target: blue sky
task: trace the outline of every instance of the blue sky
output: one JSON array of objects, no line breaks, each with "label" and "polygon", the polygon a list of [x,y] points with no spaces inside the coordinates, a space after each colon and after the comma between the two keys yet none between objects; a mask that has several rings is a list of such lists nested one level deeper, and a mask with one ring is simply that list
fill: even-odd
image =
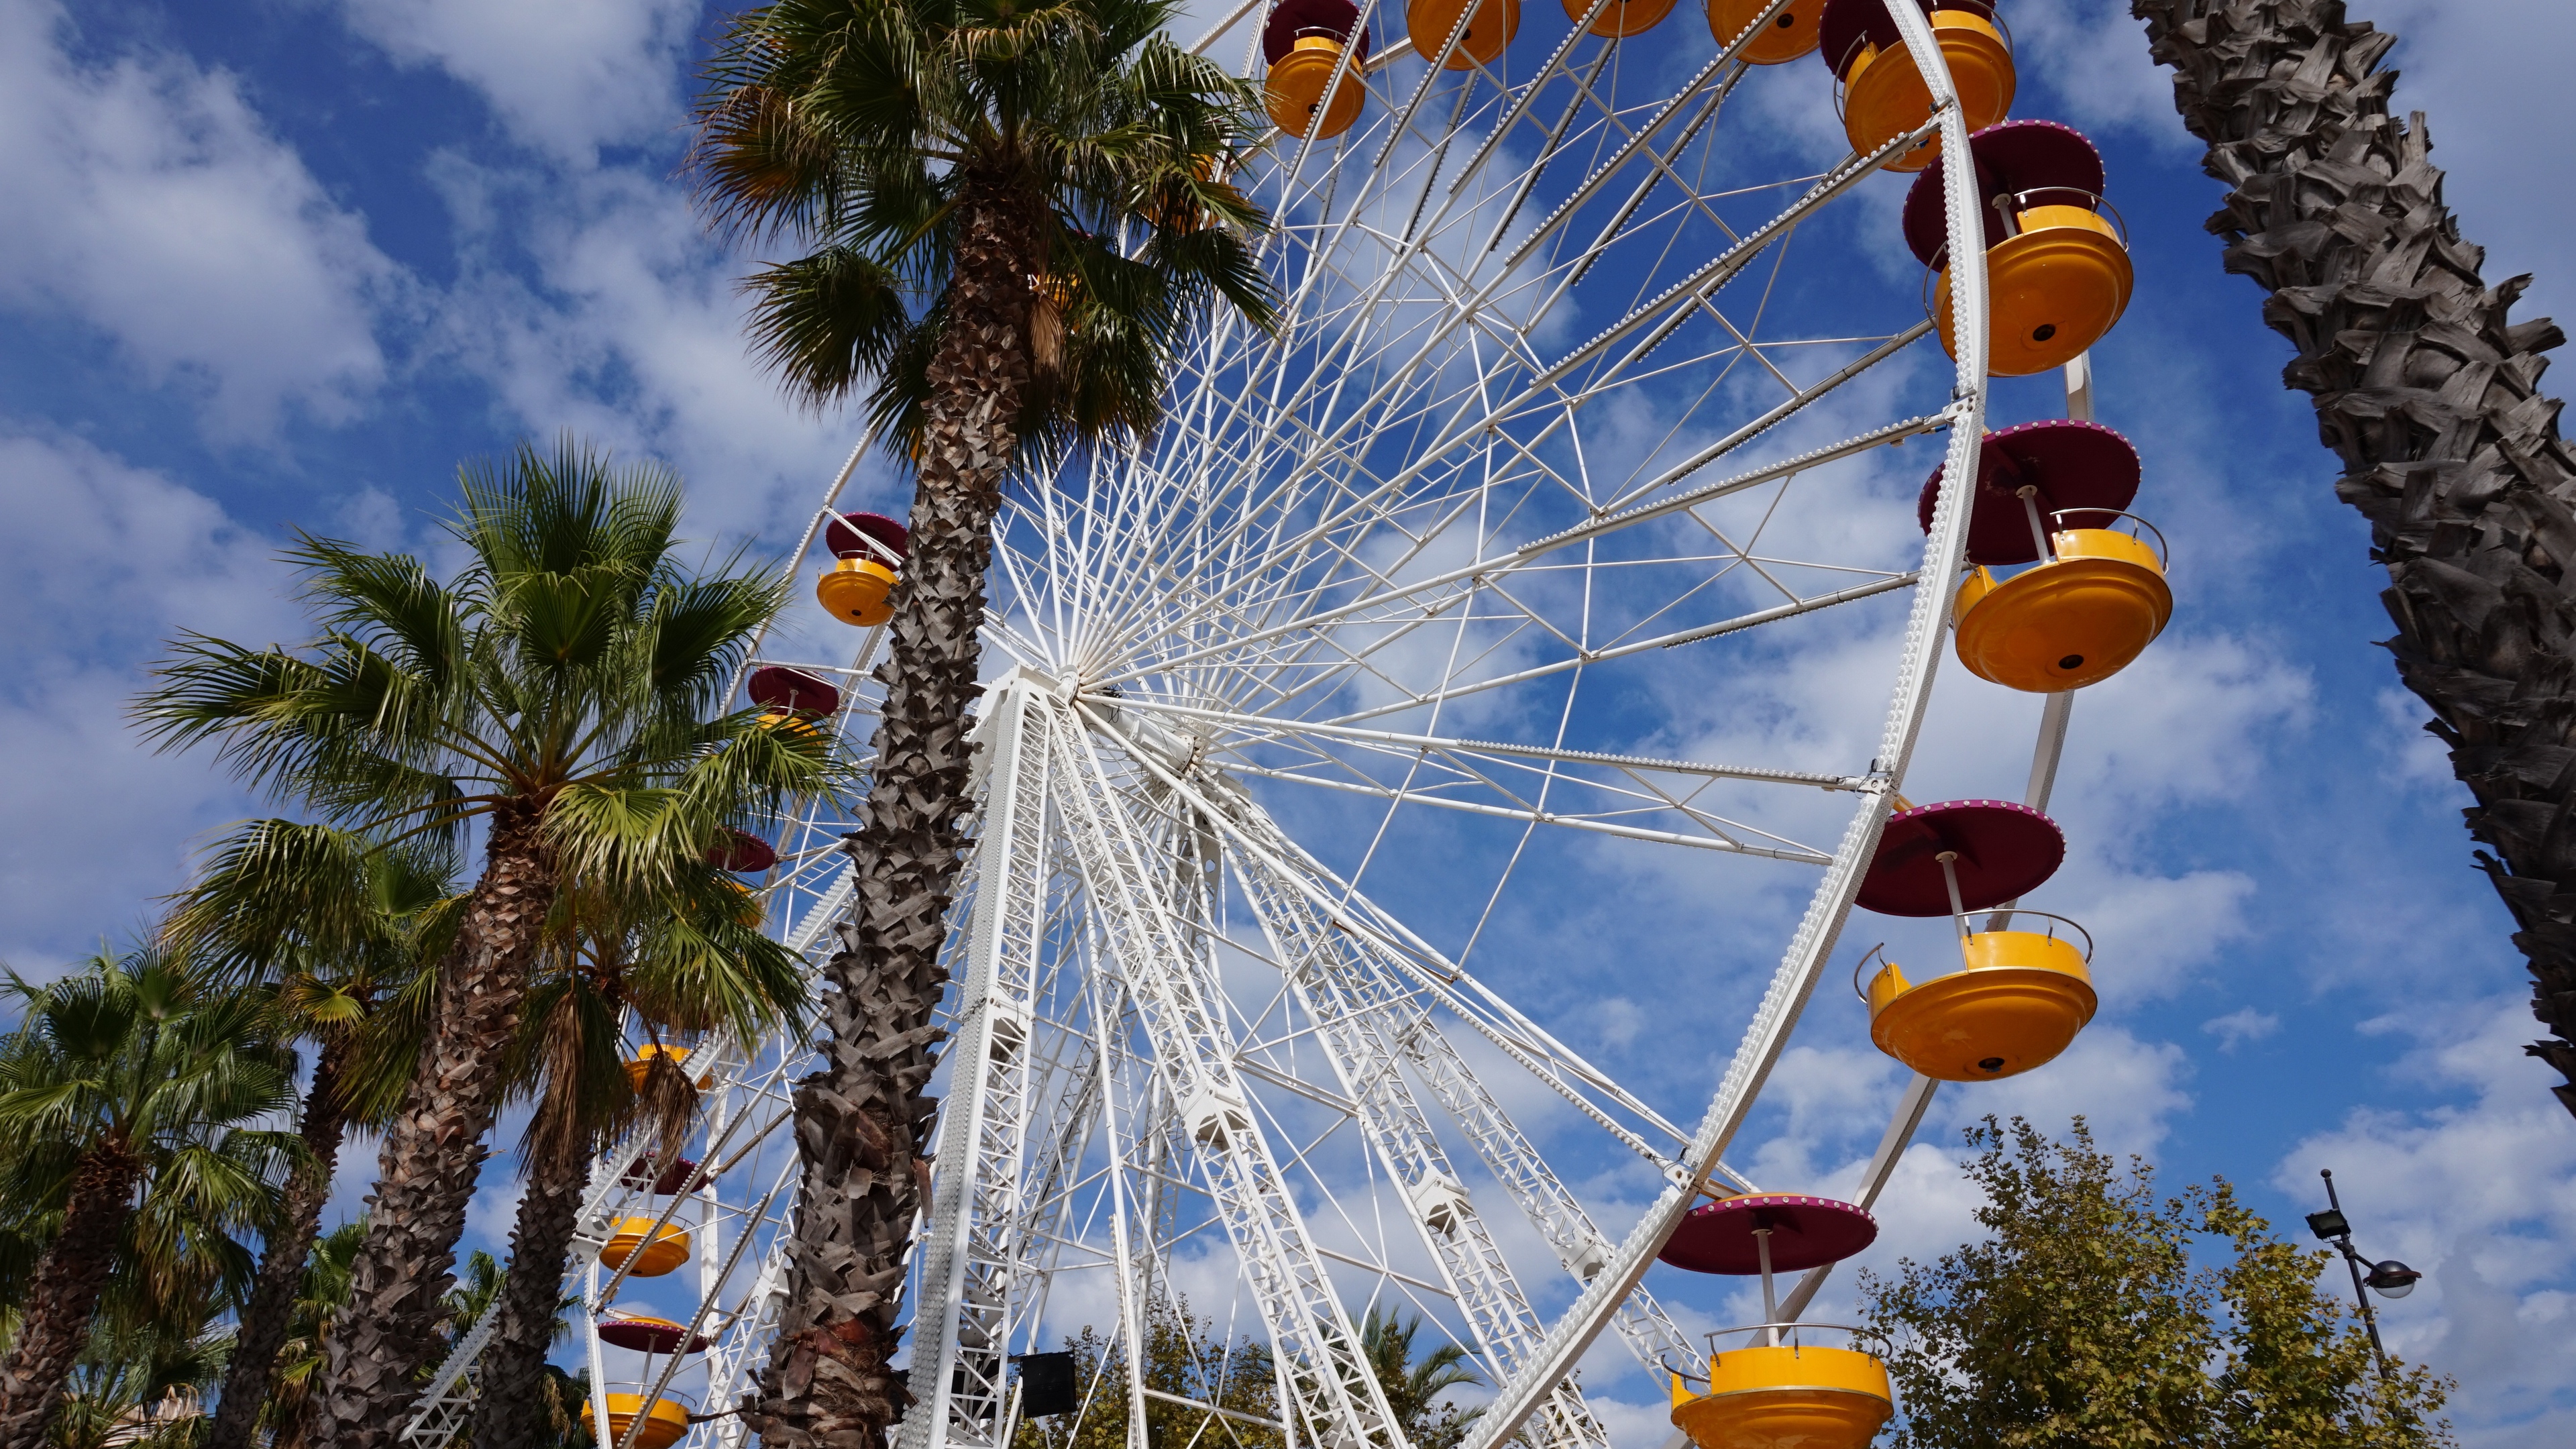
[{"label": "blue sky", "polygon": [[[695,49],[716,12],[676,0],[263,0],[185,5],[0,0],[0,444],[8,831],[0,840],[0,958],[38,972],[141,924],[205,832],[254,808],[200,759],[146,754],[118,717],[142,661],[177,627],[260,641],[300,635],[272,552],[293,525],[387,546],[430,547],[457,460],[567,427],[682,469],[700,536],[786,544],[853,439],[849,420],[796,413],[743,358],[734,259],[702,239],[674,173]],[[1889,1252],[1940,1252],[1966,1225],[1950,1168],[1959,1123],[1987,1110],[2090,1114],[2109,1144],[2151,1155],[2173,1179],[2225,1172],[2279,1221],[2317,1206],[2316,1168],[2333,1167],[2368,1248],[2428,1270],[2428,1286],[2383,1317],[2396,1347],[2462,1379],[2455,1415],[2475,1445],[2565,1444],[2576,1418],[2576,1124],[2549,1096],[2505,915],[2469,862],[2459,791],[2375,641],[2388,632],[2360,518],[2337,502],[2306,399],[2278,386],[2287,345],[2261,327],[2253,284],[2223,275],[2201,221],[2218,203],[2124,6],[2094,0],[2022,0],[2006,7],[2024,54],[2020,114],[2071,121],[2101,143],[2140,269],[2130,315],[2098,352],[2103,418],[2139,441],[2151,469],[2142,505],[2176,543],[2180,613],[2148,660],[2080,701],[2056,811],[2078,843],[2064,895],[2117,949],[2102,1021],[2049,1072],[1943,1101],[1888,1205]],[[2537,272],[2524,317],[2576,309],[2567,197],[2525,167],[2576,142],[2576,118],[2547,62],[2576,41],[2576,13],[2523,0],[2391,0],[2364,13],[2401,33],[2399,106],[2428,110],[2454,206],[2501,276]],[[1687,1114],[1735,1041],[1671,1011],[1650,971],[1518,969],[1495,965],[1538,1014]],[[1753,1161],[1768,1184],[1828,1186],[1873,1144],[1895,1078],[1849,1021],[1819,1014],[1780,1071]],[[2035,703],[2015,700],[1935,715],[1921,797],[2014,793]],[[1842,661],[1820,655],[1784,665],[1783,697],[1837,698]],[[1655,1443],[1643,1390],[1626,1384],[1622,1442]],[[2039,415],[2052,399],[2027,383],[2000,392],[1998,418]],[[475,1228],[498,1245],[509,1201],[499,1185]],[[1543,945],[1552,924],[1535,901],[1516,931]],[[1813,104],[1780,102],[1777,125],[1812,126]],[[896,497],[870,461],[857,500]]]}]

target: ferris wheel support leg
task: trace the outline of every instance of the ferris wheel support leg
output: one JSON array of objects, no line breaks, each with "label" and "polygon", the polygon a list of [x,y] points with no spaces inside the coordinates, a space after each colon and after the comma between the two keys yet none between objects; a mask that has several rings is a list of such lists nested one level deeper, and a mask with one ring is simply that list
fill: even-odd
[{"label": "ferris wheel support leg", "polygon": [[[1438,1100],[1468,1136],[1484,1163],[1578,1281],[1588,1284],[1610,1257],[1611,1245],[1541,1156],[1456,1053],[1416,995],[1421,982],[1408,980],[1408,967],[1372,931],[1342,931],[1341,913],[1357,908],[1393,923],[1351,885],[1331,875],[1283,833],[1265,811],[1226,777],[1199,768],[1186,780],[1170,774],[1153,757],[1152,747],[1120,736],[1133,755],[1205,819],[1236,843],[1240,859],[1286,883],[1314,910],[1333,912],[1334,936],[1350,935],[1358,954],[1355,978],[1395,1025],[1390,1033]],[[1669,1363],[1694,1360],[1699,1353],[1641,1285],[1624,1298],[1613,1321],[1641,1363],[1652,1373]]]},{"label": "ferris wheel support leg", "polygon": [[[1241,862],[1238,869],[1275,959],[1290,972],[1290,987],[1305,1014],[1321,1026],[1333,1069],[1391,1177],[1400,1185],[1421,1240],[1441,1270],[1447,1289],[1466,1314],[1473,1337],[1500,1381],[1517,1368],[1541,1334],[1541,1325],[1402,1075],[1396,1039],[1404,1026],[1385,1009],[1396,993],[1371,992],[1355,965],[1356,948],[1320,922],[1310,903],[1256,862]],[[1585,1404],[1579,1389],[1569,1381],[1557,1386],[1535,1442],[1542,1446],[1603,1446],[1608,1436]]]},{"label": "ferris wheel support leg", "polygon": [[923,1271],[913,1317],[912,1412],[905,1416],[898,1441],[902,1449],[989,1448],[1004,1416],[1020,1186],[1027,1125],[1033,989],[1046,892],[1044,843],[1045,765],[1023,748],[1026,692],[1008,685],[988,696],[986,794],[968,933],[969,961],[958,1013],[958,1039],[932,1189]]},{"label": "ferris wheel support leg", "polygon": [[1288,1400],[1312,1443],[1407,1449],[1406,1441],[1264,1134],[1255,1120],[1237,1067],[1221,989],[1168,912],[1168,876],[1148,854],[1088,736],[1069,710],[1033,707],[1027,720],[1050,737],[1058,805],[1103,933],[1154,1053],[1153,1067],[1239,1262],[1291,1390]]}]

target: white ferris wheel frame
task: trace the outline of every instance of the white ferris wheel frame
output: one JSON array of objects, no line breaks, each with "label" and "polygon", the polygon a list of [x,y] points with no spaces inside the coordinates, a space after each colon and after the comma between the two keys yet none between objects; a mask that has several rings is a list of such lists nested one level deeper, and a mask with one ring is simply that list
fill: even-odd
[{"label": "white ferris wheel frame", "polygon": [[[1443,1296],[1457,1306],[1498,1389],[1465,1449],[1491,1449],[1516,1433],[1565,1449],[1608,1444],[1570,1379],[1578,1359],[1608,1330],[1650,1366],[1696,1353],[1639,1282],[1668,1234],[1716,1176],[1750,1187],[1722,1163],[1821,976],[1916,745],[1963,555],[1967,489],[1940,490],[1921,565],[1719,621],[1577,649],[1585,663],[1710,638],[1885,592],[1912,594],[1878,752],[1866,772],[1829,776],[1383,729],[1366,721],[1450,695],[1308,720],[1134,691],[1152,676],[1249,658],[1300,668],[1321,626],[1508,577],[1557,551],[1915,435],[1945,432],[1947,477],[1973,476],[1986,412],[1988,330],[1985,255],[1973,244],[1950,250],[1956,377],[1947,407],[1713,483],[1677,484],[1930,332],[1921,321],[1802,389],[1765,413],[1589,511],[1584,522],[1444,570],[1376,570],[1355,598],[1285,590],[1259,610],[1186,603],[1175,650],[1128,654],[1058,618],[1058,636],[1095,643],[1112,666],[1066,668],[997,612],[990,637],[1017,665],[991,687],[978,722],[980,818],[949,951],[959,967],[936,1166],[910,1279],[913,1405],[897,1432],[902,1449],[999,1449],[1017,1421],[1007,1353],[1034,1332],[1031,1243],[1055,1229],[1033,1213],[1030,1182],[1062,1184],[1097,1144],[1061,1135],[1070,1092],[1144,1094],[1125,1121],[1103,1109],[1115,1169],[1102,1172],[1123,1343],[1135,1362],[1154,1262],[1126,1236],[1137,1208],[1119,1199],[1145,1138],[1195,1165],[1265,1322],[1288,1442],[1406,1449],[1331,1276],[1336,1261]],[[1695,1129],[1669,1124],[1297,845],[1237,781],[1265,777],[1610,836],[1815,863],[1823,875]],[[694,1145],[704,1164],[682,1192],[655,1199],[640,1139],[622,1143],[594,1167],[568,1280],[589,1359],[593,1423],[609,1423],[609,1378],[597,1331],[628,1275],[599,1261],[621,1218],[689,1230],[698,1304],[686,1331],[716,1340],[686,1371],[705,1397],[686,1449],[741,1449],[746,1434],[731,1405],[757,1376],[783,1288],[794,1191],[791,1079],[807,1058],[801,1042],[710,1043]],[[1928,19],[1913,5],[1887,7],[1936,104],[1931,123],[1819,177],[1788,209],[1533,375],[1522,395],[1452,421],[1452,436],[1483,428],[1617,345],[1703,310],[1770,365],[1706,298],[1786,230],[1935,133],[1947,155],[1965,155],[1968,131]],[[1363,1127],[1370,1161],[1438,1267],[1434,1283],[1316,1241],[1287,1178],[1303,1154],[1254,1103],[1253,1080],[1320,1102]],[[1616,1242],[1599,1230],[1431,1018],[1435,1005],[1659,1169],[1662,1191]],[[1737,53],[1789,0],[1775,0],[1506,255],[1507,228],[1538,182],[1526,177],[1481,254],[1503,259],[1394,373],[1417,367],[1493,298],[1556,225],[1642,157],[1641,201],[1745,71]],[[1250,906],[1260,944],[1226,943],[1265,961],[1331,1064],[1333,1083],[1295,1082],[1243,1049],[1200,909],[1231,892]],[[1461,1128],[1470,1151],[1583,1288],[1547,1320],[1530,1305],[1406,1078]],[[1753,780],[1849,793],[1858,804],[1828,851],[1696,808],[1691,782]],[[791,948],[819,961],[850,901],[831,841],[810,823],[770,885],[771,915]],[[442,1363],[404,1437],[419,1449],[448,1449],[467,1428],[489,1313]],[[1482,790],[1440,792],[1257,760],[1249,744],[1285,742],[1406,759]],[[1096,961],[1087,1032],[1042,1024],[1034,1000],[1050,930],[1058,951]],[[1483,166],[1551,80],[1573,79],[1576,43],[1612,0],[1594,0],[1460,172]],[[1859,1194],[1874,1201],[1922,1116],[1935,1084],[1917,1076],[1900,1101]],[[1384,166],[1465,36],[1464,15],[1366,166]],[[2045,805],[2072,696],[2050,696],[2027,794]],[[1983,235],[1970,168],[1944,167],[1949,235]],[[1590,812],[1551,807],[1548,791],[1578,767],[1608,803]],[[1532,315],[1543,316],[1637,209],[1633,199]],[[1323,385],[1280,348],[1264,381],[1274,389]],[[647,1402],[670,1393],[686,1355],[669,1354],[638,1387]],[[854,687],[877,660],[881,627],[833,674]],[[1436,444],[1375,487],[1392,496],[1445,454]],[[1141,1444],[1147,1398],[1173,1398],[1129,1376],[1131,1442]],[[802,560],[860,457],[854,450],[795,554]],[[1346,437],[1280,443],[1311,457],[1348,456]],[[1193,47],[1203,52],[1262,5],[1246,0]],[[1795,1320],[1825,1278],[1816,1269],[1779,1309]],[[1206,386],[1177,413],[1244,407]],[[1514,768],[1547,772],[1535,797],[1502,783]],[[2090,413],[2081,360],[2069,369],[2071,408]],[[1312,136],[1281,167],[1291,188],[1316,148]],[[998,572],[1033,598],[1012,552],[1000,551]],[[1088,914],[1074,935],[1062,924],[1070,892]],[[1682,138],[1660,154],[1650,142],[1678,117]],[[1410,47],[1399,40],[1366,64],[1374,74]],[[1432,223],[1469,193],[1454,179]],[[1242,346],[1220,321],[1205,347]],[[1088,600],[1100,620],[1135,600]],[[1035,518],[1052,549],[1064,520]],[[1254,1416],[1199,1403],[1213,1422]]]}]

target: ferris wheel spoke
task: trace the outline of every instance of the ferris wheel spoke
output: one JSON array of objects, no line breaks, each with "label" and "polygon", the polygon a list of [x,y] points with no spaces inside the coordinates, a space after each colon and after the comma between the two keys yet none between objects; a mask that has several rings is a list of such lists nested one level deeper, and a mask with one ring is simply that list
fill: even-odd
[{"label": "ferris wheel spoke", "polygon": [[[1382,1041],[1399,1044],[1405,1059],[1466,1137],[1490,1173],[1579,1281],[1590,1279],[1608,1255],[1608,1242],[1496,1101],[1456,1055],[1399,967],[1391,972],[1368,938],[1329,928],[1311,911],[1312,890],[1288,889],[1275,861],[1237,858],[1236,870],[1252,890],[1256,881],[1268,887],[1265,927],[1282,957],[1291,954],[1268,921],[1285,921],[1298,931],[1340,1005],[1352,1020],[1368,1022]],[[1648,1294],[1639,1293],[1621,1315],[1621,1329],[1650,1367],[1685,1340]],[[1526,1329],[1514,1327],[1511,1366],[1517,1367],[1529,1344]],[[1273,828],[1267,832],[1284,857],[1297,853]],[[1389,1063],[1380,1068],[1388,1078],[1400,1079]],[[1266,816],[1246,823],[1267,826]]]},{"label": "ferris wheel spoke", "polygon": [[[1466,1315],[1473,1340],[1501,1379],[1517,1368],[1540,1336],[1540,1323],[1405,1081],[1396,1049],[1375,1015],[1342,985],[1348,972],[1344,943],[1319,921],[1303,897],[1238,861],[1236,869],[1275,957],[1283,963],[1306,1016],[1324,1026],[1333,1068],[1397,1189],[1424,1244],[1441,1268],[1446,1293]],[[1607,1437],[1569,1381],[1555,1391],[1543,1441],[1557,1445],[1607,1445]]]},{"label": "ferris wheel spoke", "polygon": [[1468,738],[1403,733],[1231,712],[1142,697],[1109,700],[1086,696],[1097,703],[1225,726],[1243,743],[1267,743],[1273,740],[1347,740],[1420,751],[1546,760],[1575,765],[1595,765],[1621,770],[1803,786],[1832,791],[1853,791],[1868,788],[1867,778],[1644,756]]},{"label": "ferris wheel spoke", "polygon": [[[1300,632],[1317,630],[1394,602],[1525,569],[1548,553],[1633,527],[1638,524],[1919,435],[1948,428],[1955,418],[1946,412],[1897,422],[1763,467],[1650,502],[1635,504],[1519,545],[1510,554],[1495,556],[1311,612],[1288,622],[1259,629],[1227,642],[1204,645],[1158,660],[1139,661],[1104,673],[1095,683],[1115,686],[1152,672],[1175,669]],[[1815,598],[1803,604],[1770,611],[1622,648],[1623,652],[1710,637],[1900,586],[1912,575],[1900,575],[1876,583]],[[1695,454],[1636,491],[1653,492],[1682,479],[1714,459]]]},{"label": "ferris wheel spoke", "polygon": [[1303,1219],[1253,1118],[1221,1017],[1221,1001],[1202,978],[1197,952],[1181,947],[1159,898],[1138,894],[1135,885],[1153,874],[1143,869],[1120,801],[1078,726],[1067,719],[1048,719],[1060,799],[1091,899],[1102,907],[1102,926],[1155,1051],[1155,1068],[1180,1113],[1207,1186],[1256,1298],[1308,1435],[1319,1440],[1342,1434],[1359,1443],[1401,1444],[1401,1433],[1314,1248]]}]

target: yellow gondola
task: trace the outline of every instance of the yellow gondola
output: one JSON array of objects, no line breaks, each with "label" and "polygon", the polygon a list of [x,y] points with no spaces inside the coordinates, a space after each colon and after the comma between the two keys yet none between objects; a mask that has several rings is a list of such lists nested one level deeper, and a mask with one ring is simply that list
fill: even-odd
[{"label": "yellow gondola", "polygon": [[[2101,339],[2122,316],[2133,289],[2133,269],[2125,240],[2112,219],[2086,205],[2051,203],[2010,209],[2015,233],[1988,250],[1989,370],[1995,376],[2026,376],[2063,366]],[[1934,281],[1934,318],[1946,350],[1957,355],[1946,266]]]},{"label": "yellow gondola", "polygon": [[[1740,1194],[1696,1207],[1679,1222],[1658,1253],[1658,1260],[1686,1271],[1760,1277],[1764,1323],[1710,1334],[1705,1392],[1692,1393],[1682,1372],[1671,1375],[1671,1422],[1702,1449],[1861,1449],[1893,1414],[1892,1392],[1882,1362],[1866,1352],[1808,1345],[1804,1337],[1817,1330],[1857,1332],[1844,1326],[1780,1322],[1775,1274],[1809,1270],[1863,1252],[1877,1236],[1877,1225],[1865,1208],[1804,1194]],[[1717,1342],[1741,1333],[1761,1336],[1743,1349],[1719,1351]]]},{"label": "yellow gondola", "polygon": [[[1819,48],[1819,32],[1815,22],[1824,0],[1796,0],[1774,16],[1740,54],[1740,58],[1752,64],[1772,65],[1794,60]],[[1734,41],[1758,17],[1770,0],[1706,0],[1705,12],[1712,35],[1722,47]]]},{"label": "yellow gondola", "polygon": [[1694,1394],[1681,1374],[1672,1376],[1670,1422],[1701,1449],[1863,1449],[1893,1414],[1892,1390],[1882,1362],[1858,1350],[1805,1346],[1754,1346],[1713,1355],[1707,1392]]},{"label": "yellow gondola", "polygon": [[1406,11],[1407,28],[1417,54],[1427,61],[1439,54],[1462,16],[1472,4],[1475,10],[1455,51],[1449,55],[1446,68],[1461,71],[1479,63],[1489,64],[1500,56],[1516,33],[1520,22],[1520,0],[1409,0]]},{"label": "yellow gondola", "polygon": [[[1369,53],[1368,33],[1359,26],[1358,10],[1346,0],[1280,0],[1265,23],[1261,42],[1268,67],[1264,96],[1269,117],[1285,135],[1322,140],[1339,136],[1357,120],[1365,98],[1361,72]],[[1343,77],[1328,99],[1325,93],[1337,69]]]},{"label": "yellow gondola", "polygon": [[863,627],[876,627],[892,618],[890,595],[899,578],[895,570],[874,559],[843,558],[817,578],[816,597],[826,610],[842,621]]},{"label": "yellow gondola", "polygon": [[[2001,581],[1989,567],[1975,567],[1963,582],[1953,606],[1957,655],[1970,671],[1993,682],[2026,692],[2052,693],[2081,688],[2109,677],[2137,658],[2169,622],[2173,600],[2160,551],[2142,539],[2112,528],[2061,528],[2049,535],[2049,559]],[[2058,514],[2126,516],[2109,510],[2073,509]]]},{"label": "yellow gondola", "polygon": [[[1589,28],[1589,33],[1603,38],[1623,38],[1643,33],[1661,22],[1673,8],[1674,0],[1611,0]],[[1580,21],[1591,8],[1591,0],[1561,0],[1569,21]]]},{"label": "yellow gondola", "polygon": [[[1932,119],[1931,92],[1886,10],[1887,0],[1828,0],[1819,22],[1821,48],[1839,83],[1838,102],[1854,153],[1868,155]],[[2008,115],[2018,82],[2011,47],[1985,0],[1911,0],[1929,12],[1930,25],[1958,97],[1961,115],[1972,132],[1992,125]],[[1937,134],[1887,164],[1890,171],[1920,171],[1940,153]]]},{"label": "yellow gondola", "polygon": [[[627,1433],[641,1413],[646,1422],[635,1436],[633,1449],[667,1449],[688,1434],[692,1412],[686,1404],[667,1398],[655,1399],[647,1412],[642,1394],[606,1394],[610,1431],[607,1443],[612,1446],[624,1445]],[[585,1429],[592,1429],[595,1437],[593,1401],[584,1397],[579,1416]]]},{"label": "yellow gondola", "polygon": [[1963,967],[1959,972],[1912,984],[1894,962],[1887,963],[1866,988],[1874,1045],[1923,1076],[1954,1082],[1995,1080],[2035,1069],[2060,1055],[2091,1020],[2099,1004],[2084,951],[2049,931],[1987,930],[1962,938]]},{"label": "yellow gondola", "polygon": [[[2120,319],[2131,296],[2135,274],[2118,218],[2103,199],[2105,176],[2100,154],[2083,134],[2053,121],[2019,119],[1989,127],[1970,137],[1988,275],[1989,371],[1998,376],[2030,375],[2063,365],[2093,345]],[[1957,351],[1949,273],[1944,165],[1937,161],[1916,180],[1904,206],[1903,230],[1908,246],[1927,267],[1928,308],[1951,355]]]},{"label": "yellow gondola", "polygon": [[689,1233],[677,1226],[667,1224],[656,1230],[654,1217],[632,1216],[619,1219],[599,1258],[602,1264],[612,1270],[625,1269],[631,1277],[656,1277],[670,1273],[688,1261],[692,1244]]}]

